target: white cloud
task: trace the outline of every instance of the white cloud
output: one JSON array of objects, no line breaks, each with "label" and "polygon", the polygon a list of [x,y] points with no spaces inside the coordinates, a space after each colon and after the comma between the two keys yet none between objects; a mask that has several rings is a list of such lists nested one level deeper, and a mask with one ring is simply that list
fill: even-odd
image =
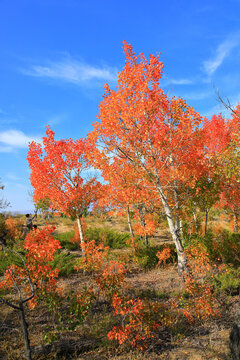
[{"label": "white cloud", "polygon": [[17,181],[22,180],[24,179],[20,177],[15,174],[16,173],[9,172],[8,174],[7,172],[6,178],[12,181]]},{"label": "white cloud", "polygon": [[189,79],[185,79],[183,78],[181,79],[169,79],[169,83],[176,85],[189,85],[193,83],[193,81]]},{"label": "white cloud", "polygon": [[45,65],[33,65],[28,69],[22,69],[21,71],[26,75],[36,77],[41,77],[55,79],[73,83],[78,85],[87,81],[96,80],[113,81],[117,79],[117,69],[112,67],[105,66],[99,67],[92,66],[75,60],[68,57],[67,59],[60,61],[53,62],[52,60]]},{"label": "white cloud", "polygon": [[39,137],[30,136],[26,135],[21,131],[17,130],[8,130],[6,131],[0,132],[0,141],[3,145],[0,144],[0,151],[5,152],[10,152],[14,150],[16,148],[24,148],[28,147],[29,142],[34,141],[42,143],[42,139]]},{"label": "white cloud", "polygon": [[204,70],[209,76],[214,74],[215,71],[220,67],[224,60],[230,53],[232,49],[236,47],[239,43],[239,40],[237,36],[232,36],[234,37],[230,39],[228,39],[223,42],[217,47],[215,56],[214,56],[210,59],[206,61],[204,61],[203,66]]},{"label": "white cloud", "polygon": [[187,100],[203,100],[210,97],[214,95],[214,91],[203,91],[201,92],[191,92],[184,95],[182,97]]},{"label": "white cloud", "polygon": [[44,127],[50,125],[52,127],[53,127],[64,121],[68,119],[68,116],[65,114],[60,114],[58,115],[54,115],[49,117],[46,122],[44,126]]},{"label": "white cloud", "polygon": [[0,144],[0,153],[8,153],[13,152],[14,149],[12,147],[8,146],[1,146]]},{"label": "white cloud", "polygon": [[193,80],[185,78],[176,79],[172,78],[171,80],[171,78],[163,77],[162,82],[162,86],[177,85],[189,85],[193,84]]}]

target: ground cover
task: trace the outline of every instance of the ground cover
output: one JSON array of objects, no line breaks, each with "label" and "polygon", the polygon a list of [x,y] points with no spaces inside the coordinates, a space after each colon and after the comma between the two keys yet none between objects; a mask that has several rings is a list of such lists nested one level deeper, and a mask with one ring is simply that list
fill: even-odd
[{"label": "ground cover", "polygon": [[[229,336],[233,324],[238,302],[237,292],[228,286],[222,287],[217,283],[214,290],[217,294],[218,315],[214,317],[206,317],[191,313],[189,300],[191,296],[187,291],[183,279],[178,276],[176,260],[167,261],[151,267],[144,267],[146,257],[153,259],[155,253],[143,251],[141,261],[136,258],[133,248],[129,243],[123,248],[110,249],[106,259],[99,259],[99,254],[104,254],[104,248],[99,248],[93,255],[94,263],[83,263],[78,271],[74,267],[81,258],[80,248],[69,249],[66,244],[71,243],[71,236],[75,236],[73,229],[74,221],[62,217],[50,219],[56,228],[53,234],[56,238],[63,237],[63,247],[55,254],[54,267],[61,270],[57,279],[56,288],[61,289],[61,305],[57,296],[49,298],[47,302],[42,298],[34,309],[26,307],[26,318],[29,325],[30,340],[34,359],[119,359],[153,359],[193,360],[202,359],[230,359]],[[1,304],[0,320],[1,324],[1,349],[0,358],[17,360],[25,357],[18,312],[5,304]],[[126,222],[119,218],[102,218],[90,216],[86,218],[87,227],[114,230],[121,234],[127,233]],[[173,242],[163,223],[154,236],[149,239],[149,248],[166,249]],[[108,335],[115,327],[132,325],[140,331],[136,333],[130,328],[127,341],[119,341],[120,335],[112,339]],[[228,228],[228,222],[213,216],[211,224],[213,228],[221,223],[224,228]],[[40,231],[47,224],[41,215],[36,221]],[[72,293],[80,294],[75,308],[70,298]],[[215,267],[218,275],[225,272],[221,269],[222,262],[217,262]],[[5,296],[12,301],[18,295],[12,292]],[[120,309],[117,301],[121,298],[125,307]],[[120,263],[125,263],[125,269],[122,273],[119,268]],[[137,341],[138,333],[145,337],[144,341]],[[89,267],[97,264],[101,267],[100,271]],[[16,242],[19,250],[22,246],[21,242]],[[101,276],[105,270],[106,275],[103,280]],[[187,317],[178,309],[186,311]],[[84,273],[84,267],[88,266],[88,270]],[[178,300],[176,307],[172,304]],[[159,326],[154,328],[155,321]],[[188,321],[191,314],[193,320]],[[68,322],[70,316],[73,323]],[[231,283],[232,279],[225,280]],[[126,307],[132,310],[127,312]],[[138,298],[138,304],[134,302]],[[135,314],[132,309],[136,309]]]}]

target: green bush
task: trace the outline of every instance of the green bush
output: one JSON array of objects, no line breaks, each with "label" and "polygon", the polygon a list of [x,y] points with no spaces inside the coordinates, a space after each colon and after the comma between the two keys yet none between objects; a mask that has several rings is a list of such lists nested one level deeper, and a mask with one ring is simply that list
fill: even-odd
[{"label": "green bush", "polygon": [[184,247],[187,248],[191,244],[198,243],[202,243],[207,251],[211,260],[214,262],[221,262],[228,265],[232,265],[236,267],[240,266],[240,234],[230,232],[224,229],[216,234],[210,231],[204,236],[202,236],[195,234],[184,239]]},{"label": "green bush", "polygon": [[62,234],[55,235],[55,238],[60,241],[60,243],[63,249],[68,249],[66,250],[74,251],[79,249],[79,245],[78,244],[71,241],[71,240],[74,236],[74,231],[69,231],[71,232],[60,233]]},{"label": "green bush", "polygon": [[86,241],[96,240],[95,241],[97,245],[101,242],[102,242],[107,246],[114,249],[119,249],[123,248],[127,246],[126,243],[130,238],[130,234],[126,233],[120,233],[116,231],[110,229],[104,228],[87,228],[85,232],[85,237]]},{"label": "green bush", "polygon": [[187,249],[189,245],[200,244],[198,243],[203,244],[206,250],[209,255],[210,260],[214,262],[219,262],[220,256],[218,249],[218,243],[214,235],[211,231],[207,231],[209,232],[204,236],[199,235],[201,234],[193,234],[185,237],[183,242],[184,246],[184,249]]},{"label": "green bush", "polygon": [[166,248],[170,248],[171,252],[171,255],[169,259],[167,259],[166,263],[173,263],[177,261],[177,253],[174,244],[161,244],[163,245],[154,246],[140,247],[136,249],[135,254],[136,261],[142,268],[146,269],[150,269],[155,268],[158,262],[157,253],[158,251],[162,251]]},{"label": "green bush", "polygon": [[240,234],[236,233],[232,233],[226,230],[223,230],[218,236],[217,241],[218,239],[218,243],[219,255],[223,263],[232,265],[235,267],[239,267],[240,265]]},{"label": "green bush", "polygon": [[220,274],[214,279],[216,290],[221,292],[224,291],[230,294],[230,295],[234,295],[238,294],[239,289],[240,285],[240,267],[236,269],[232,268],[228,268],[224,273]]},{"label": "green bush", "polygon": [[[96,244],[103,243],[111,248],[116,249],[120,249],[126,247],[126,243],[130,238],[130,234],[126,233],[120,233],[116,231],[110,229],[104,228],[86,228],[84,236],[86,241],[95,240]],[[79,249],[79,245],[71,241],[74,236],[74,231],[62,233],[54,236],[59,240],[62,248],[72,251]]]},{"label": "green bush", "polygon": [[73,273],[77,272],[76,271],[74,268],[74,267],[76,264],[76,260],[75,256],[71,254],[58,253],[54,255],[54,260],[52,261],[53,269],[57,269],[56,268],[60,270],[59,275],[59,276],[64,277],[66,277]]},{"label": "green bush", "polygon": [[0,214],[0,236],[1,236],[6,233],[7,233],[7,230],[5,222],[5,218],[3,214]]}]

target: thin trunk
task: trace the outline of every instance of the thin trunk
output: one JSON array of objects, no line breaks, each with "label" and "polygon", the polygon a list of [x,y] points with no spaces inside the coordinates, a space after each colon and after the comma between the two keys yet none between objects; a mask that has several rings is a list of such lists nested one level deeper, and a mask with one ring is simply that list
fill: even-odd
[{"label": "thin trunk", "polygon": [[179,231],[181,239],[183,239],[183,224],[182,219],[180,219],[179,224]]},{"label": "thin trunk", "polygon": [[24,308],[22,303],[20,303],[19,310],[20,310],[21,322],[22,329],[24,341],[25,346],[26,358],[28,360],[32,360],[30,344],[29,336],[28,331],[28,326],[26,321],[25,318]]},{"label": "thin trunk", "polygon": [[176,232],[180,233],[178,232],[180,231],[179,218],[178,212],[179,210],[179,202],[178,198],[177,185],[176,181],[174,181],[174,196],[176,212],[175,221],[175,226]]},{"label": "thin trunk", "polygon": [[84,243],[85,245],[84,239],[82,226],[81,221],[81,219],[79,215],[77,217],[77,222],[79,231],[79,235],[81,244],[82,254],[83,258],[85,256]]},{"label": "thin trunk", "polygon": [[186,256],[185,256],[183,247],[178,231],[176,231],[176,227],[175,226],[173,217],[172,212],[162,188],[160,181],[158,177],[156,177],[157,187],[158,192],[159,192],[167,219],[169,227],[170,232],[176,248],[178,256],[178,272],[180,276],[186,269],[187,261]]},{"label": "thin trunk", "polygon": [[131,220],[130,215],[129,206],[127,206],[127,213],[128,223],[129,229],[131,236],[131,237],[135,237],[134,236]]},{"label": "thin trunk", "polygon": [[234,233],[238,233],[238,214],[234,209],[233,211],[234,225]]},{"label": "thin trunk", "polygon": [[193,224],[191,220],[189,227],[189,234],[192,235],[192,232]]},{"label": "thin trunk", "polygon": [[208,218],[209,209],[208,208],[205,212],[205,236],[207,232]]},{"label": "thin trunk", "polygon": [[195,211],[193,211],[193,216],[195,228],[195,232],[197,232],[197,217]]},{"label": "thin trunk", "polygon": [[[139,210],[140,216],[141,225],[143,226],[144,230],[145,230],[146,223],[145,222],[143,211],[143,209],[141,206]],[[145,231],[143,232],[145,232],[144,237],[144,242],[147,247],[148,244],[148,237]]]}]

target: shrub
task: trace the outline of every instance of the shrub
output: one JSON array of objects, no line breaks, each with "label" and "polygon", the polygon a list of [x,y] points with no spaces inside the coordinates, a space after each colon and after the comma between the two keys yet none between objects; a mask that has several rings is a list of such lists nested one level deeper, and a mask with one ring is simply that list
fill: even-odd
[{"label": "shrub", "polygon": [[216,290],[221,292],[224,291],[231,295],[235,295],[238,294],[239,289],[240,285],[240,267],[236,269],[232,268],[228,268],[222,273],[217,276],[216,277],[214,281]]},{"label": "shrub", "polygon": [[[104,245],[114,249],[120,249],[126,247],[128,242],[130,238],[130,234],[126,233],[120,233],[116,231],[110,229],[104,228],[98,228],[87,228],[84,232],[84,236],[86,242],[94,240],[96,244],[104,243]],[[55,235],[55,238],[60,241],[61,246],[66,249],[72,251],[79,249],[79,243],[72,240],[76,237],[75,231],[71,231],[60,234]],[[76,230],[78,234],[78,229],[76,229]]]},{"label": "shrub", "polygon": [[21,219],[10,217],[6,219],[5,219],[4,215],[0,214],[0,234],[1,238],[0,240],[7,246],[12,248],[15,244],[19,245],[19,240],[20,240],[24,239],[25,235],[24,225],[24,221]]},{"label": "shrub", "polygon": [[204,246],[206,250],[209,255],[209,259],[214,262],[221,262],[228,265],[232,265],[236,267],[240,266],[240,234],[230,232],[224,229],[220,229],[222,230],[218,230],[216,234],[210,231],[204,236],[195,235],[184,239],[184,247],[187,248],[191,244],[196,244],[200,243]]},{"label": "shrub", "polygon": [[93,239],[92,241],[88,242],[84,244],[84,256],[80,259],[75,267],[76,270],[78,271],[82,270],[89,273],[94,272],[98,272],[102,270],[103,263],[106,261],[108,254],[109,248],[104,246],[101,242],[98,246]]},{"label": "shrub", "polygon": [[105,267],[105,268],[95,280],[100,290],[100,292],[104,294],[108,299],[112,299],[114,293],[116,295],[119,291],[123,284],[125,279],[126,270],[125,265],[116,261],[109,261],[109,262]]},{"label": "shrub", "polygon": [[104,245],[114,249],[119,249],[123,248],[127,246],[127,242],[130,238],[130,234],[126,233],[120,233],[116,231],[110,229],[104,228],[87,228],[85,232],[85,237],[86,241],[88,241],[95,240],[96,244],[103,243],[104,243]]},{"label": "shrub", "polygon": [[5,272],[11,265],[15,265],[19,267],[22,267],[22,263],[18,256],[17,256],[10,252],[0,252],[0,276],[2,276]]},{"label": "shrub", "polygon": [[5,221],[5,218],[3,214],[0,214],[0,233],[2,237],[2,234],[6,234],[7,233],[7,229]]},{"label": "shrub", "polygon": [[171,255],[171,249],[169,247],[165,247],[162,251],[158,251],[157,254],[156,254],[159,260],[158,264],[157,265],[157,266],[161,266],[161,265],[165,267],[168,260],[170,259]]},{"label": "shrub", "polygon": [[59,276],[64,277],[66,277],[70,275],[71,274],[76,272],[75,268],[74,268],[76,264],[76,258],[71,254],[57,253],[54,257],[54,259],[51,264],[52,264],[53,271],[56,268],[60,270],[59,275]]},{"label": "shrub", "polygon": [[218,302],[215,295],[213,289],[214,267],[211,266],[209,255],[203,244],[200,243],[189,246],[186,252],[188,263],[188,271],[183,272],[184,280],[184,292],[178,300],[181,310],[190,323],[197,319],[206,319],[220,315],[219,314]]},{"label": "shrub", "polygon": [[177,258],[177,255],[176,250],[174,244],[164,244],[162,245],[156,246],[138,247],[136,248],[135,253],[135,260],[142,268],[147,269],[155,268],[157,266],[159,259],[157,255],[159,253],[166,249],[170,249],[170,255],[168,259],[166,259],[166,263],[172,263],[176,262]]},{"label": "shrub", "polygon": [[55,237],[60,243],[62,248],[65,249],[72,251],[79,249],[79,245],[78,244],[71,241],[74,235],[74,231],[70,231],[72,232],[67,232],[55,235]]},{"label": "shrub", "polygon": [[[53,261],[55,252],[61,247],[59,241],[52,237],[52,233],[55,228],[53,227],[46,227],[42,230],[30,231],[26,237],[24,244],[24,248],[26,252],[25,259],[25,267],[21,267],[14,264],[9,267],[5,272],[4,277],[0,283],[0,288],[7,291],[17,287],[20,289],[22,286],[27,294],[32,292],[31,283],[35,284],[35,297],[28,302],[29,307],[32,308],[36,305],[37,300],[44,294],[48,294],[53,289],[55,289],[56,281],[59,272],[58,268],[53,270],[50,262]],[[29,277],[31,281],[25,282]]]},{"label": "shrub", "polygon": [[219,234],[218,240],[218,244],[217,250],[219,254],[219,256],[222,262],[226,264],[231,264],[236,267],[240,266],[240,234],[234,233],[232,233],[226,230],[222,230]]},{"label": "shrub", "polygon": [[44,336],[45,341],[50,342],[56,337],[60,335],[60,332],[66,332],[66,330],[75,330],[76,327],[82,324],[84,320],[88,315],[90,309],[95,298],[92,288],[86,287],[79,292],[71,291],[63,294],[61,291],[56,292],[56,291],[49,292],[48,295],[43,298],[43,300],[47,306],[52,318],[53,322],[52,327],[49,323],[48,330]]},{"label": "shrub", "polygon": [[156,319],[160,320],[158,316],[161,305],[155,304],[153,302],[149,303],[138,298],[133,299],[121,298],[114,294],[112,303],[113,311],[113,315],[118,317],[120,321],[118,326],[114,326],[111,331],[107,335],[109,340],[116,340],[120,344],[128,344],[132,347],[136,347],[142,350],[148,347],[148,340],[153,338],[155,333],[159,326],[159,324],[155,321]]}]

